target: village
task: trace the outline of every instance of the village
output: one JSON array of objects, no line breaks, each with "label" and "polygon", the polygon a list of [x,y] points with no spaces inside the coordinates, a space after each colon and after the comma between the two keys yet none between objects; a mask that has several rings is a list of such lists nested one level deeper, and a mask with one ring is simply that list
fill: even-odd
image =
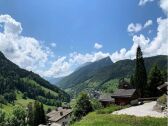
[{"label": "village", "polygon": [[[130,84],[128,82],[124,81],[124,78],[119,81],[119,86],[120,88],[113,93],[101,93],[98,91],[93,91],[90,93],[90,97],[91,97],[98,100],[104,108],[109,106],[111,105],[128,106],[124,109],[122,109],[118,111],[114,111],[113,113],[110,113],[116,115],[114,114],[122,115],[122,114],[139,116],[141,117],[145,116],[156,117],[167,117],[168,115],[168,111],[167,106],[168,105],[164,106],[156,102],[157,98],[158,97],[144,98],[140,98],[138,97],[138,93],[136,89],[131,88]],[[43,125],[41,124],[38,126],[68,126],[71,120],[72,114],[72,110],[70,107],[64,106],[63,107],[59,107],[46,114],[47,120],[47,125]],[[157,91],[158,90],[167,96],[167,94],[168,82],[165,82],[165,83],[157,87]]]}]

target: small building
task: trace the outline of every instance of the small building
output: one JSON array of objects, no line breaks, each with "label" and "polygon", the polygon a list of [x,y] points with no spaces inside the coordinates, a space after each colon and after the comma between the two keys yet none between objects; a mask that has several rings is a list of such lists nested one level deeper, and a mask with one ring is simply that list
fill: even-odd
[{"label": "small building", "polygon": [[122,105],[130,104],[131,101],[137,99],[138,97],[138,95],[136,89],[118,89],[118,90],[114,92],[111,96],[111,97],[115,99],[115,104]]},{"label": "small building", "polygon": [[157,87],[157,89],[164,93],[164,94],[168,94],[168,82],[165,82],[165,83]]},{"label": "small building", "polygon": [[48,119],[48,124],[51,126],[68,126],[69,123],[71,118],[72,109],[59,107],[58,109],[57,107],[57,109],[50,112],[46,115]]},{"label": "small building", "polygon": [[112,104],[114,104],[114,98],[110,97],[113,95],[110,93],[103,93],[105,94],[101,94],[99,98],[99,102],[101,102],[102,106],[106,107]]}]

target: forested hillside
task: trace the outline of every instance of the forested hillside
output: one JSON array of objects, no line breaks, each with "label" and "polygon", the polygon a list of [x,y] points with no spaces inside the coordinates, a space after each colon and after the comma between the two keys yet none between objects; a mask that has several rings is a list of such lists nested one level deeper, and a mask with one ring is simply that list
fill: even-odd
[{"label": "forested hillside", "polygon": [[[131,78],[129,77],[133,74],[135,67],[135,60],[131,60],[127,59],[126,60],[122,60],[115,63],[108,64],[107,66],[103,66],[97,67],[100,65],[95,66],[95,62],[97,65],[99,61],[97,61],[81,68],[76,71],[68,76],[62,79],[58,84],[61,88],[65,89],[69,92],[71,93],[74,92],[78,94],[78,93],[82,91],[99,90],[104,90],[108,89],[108,91],[110,86],[111,88],[114,82],[114,87],[116,86],[115,84],[118,83],[117,79],[125,77],[126,78]],[[157,64],[160,69],[162,70],[166,70],[167,64],[167,59],[168,57],[163,55],[159,55],[161,56],[156,56],[144,58],[147,71],[148,72],[154,64]],[[108,62],[110,62],[110,58],[108,58]],[[96,67],[96,69],[93,68]]]},{"label": "forested hillside", "polygon": [[69,101],[69,95],[55,86],[50,84],[49,82],[45,80],[37,74],[30,72],[26,70],[22,69],[10,61],[0,52],[0,96],[0,101],[1,103],[14,102],[14,101],[16,98],[16,92],[18,92],[18,91],[22,93],[24,98],[29,98],[38,100],[43,103],[49,105],[57,105],[64,101]]}]

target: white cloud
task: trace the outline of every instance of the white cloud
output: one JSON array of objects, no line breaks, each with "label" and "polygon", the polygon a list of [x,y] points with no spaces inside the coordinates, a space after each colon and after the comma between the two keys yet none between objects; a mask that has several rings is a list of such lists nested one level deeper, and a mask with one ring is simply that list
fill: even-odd
[{"label": "white cloud", "polygon": [[71,64],[66,61],[66,57],[61,57],[59,58],[53,62],[52,63],[51,67],[46,71],[45,72],[44,74],[43,72],[43,76],[52,77],[59,77],[64,76],[70,74],[71,70],[70,72]]},{"label": "white cloud", "polygon": [[128,26],[127,31],[132,33],[136,33],[140,31],[141,31],[142,27],[142,25],[138,23],[134,24],[135,23],[130,23]]},{"label": "white cloud", "polygon": [[133,24],[135,23],[130,23],[128,26],[127,31],[131,33],[132,35],[136,33],[141,31],[141,30],[146,28],[152,25],[153,24],[152,20],[147,20],[144,25],[143,25],[139,23]]},{"label": "white cloud", "polygon": [[168,15],[168,0],[160,0],[160,6],[165,13],[167,17]]},{"label": "white cloud", "polygon": [[103,47],[104,46],[98,43],[95,43],[94,46],[94,48],[99,49]]},{"label": "white cloud", "polygon": [[4,23],[5,24],[4,27],[4,33],[7,34],[20,34],[22,32],[22,28],[20,22],[15,21],[13,18],[12,19],[10,15],[0,15],[0,23]]},{"label": "white cloud", "polygon": [[50,42],[50,46],[54,48],[55,47],[57,46],[56,43],[52,42],[51,44]]},{"label": "white cloud", "polygon": [[144,23],[144,28],[145,28],[153,24],[152,20],[147,20],[149,21],[146,21],[145,25]]},{"label": "white cloud", "polygon": [[20,66],[20,67],[35,71],[37,69],[41,66],[42,67],[47,60],[49,54],[51,53],[49,49],[45,48],[41,45],[39,41],[34,38],[30,37],[23,36],[21,35],[22,29],[21,23],[19,22],[18,22],[9,15],[0,15],[0,22],[3,26],[3,30],[4,31],[0,32],[0,51],[1,51],[12,61]]},{"label": "white cloud", "polygon": [[144,6],[145,4],[149,2],[153,2],[155,0],[140,0],[138,5],[140,6]]},{"label": "white cloud", "polygon": [[157,36],[152,39],[154,40],[151,40],[143,35],[141,33],[138,37],[138,35],[134,35],[132,41],[133,39],[133,44],[131,48],[130,49],[126,51],[126,49],[124,48],[119,51],[121,52],[116,52],[111,55],[111,58],[114,62],[119,60],[126,59],[134,59],[135,57],[137,46],[140,45],[144,54],[145,58],[146,57],[157,55],[168,55],[167,46],[168,48],[168,18],[164,19],[159,19],[158,23]]},{"label": "white cloud", "polygon": [[71,53],[68,57],[62,56],[64,57],[60,57],[53,62],[52,63],[51,67],[44,73],[43,72],[43,76],[52,77],[59,77],[67,75],[74,71],[74,69],[78,67],[78,66],[87,62],[93,62],[101,59],[105,57],[110,56],[110,54],[108,53],[104,53],[100,51],[99,52],[93,53],[89,53],[83,54],[75,52]]}]

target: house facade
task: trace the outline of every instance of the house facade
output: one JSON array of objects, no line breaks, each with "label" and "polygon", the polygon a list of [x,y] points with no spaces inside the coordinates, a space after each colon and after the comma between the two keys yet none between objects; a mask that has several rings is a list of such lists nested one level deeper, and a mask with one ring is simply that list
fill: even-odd
[{"label": "house facade", "polygon": [[48,121],[48,125],[53,126],[68,126],[69,123],[71,118],[72,110],[71,109],[59,107],[60,108],[58,108],[55,110],[54,110],[47,114]]},{"label": "house facade", "polygon": [[103,105],[102,106],[106,107],[112,104],[114,104],[114,98],[110,97],[113,95],[110,93],[103,93],[105,94],[101,94],[99,98],[99,102]]},{"label": "house facade", "polygon": [[131,101],[137,99],[138,98],[138,94],[136,90],[137,89],[119,89],[110,96],[115,99],[115,104],[120,105],[125,105],[130,104]]}]

